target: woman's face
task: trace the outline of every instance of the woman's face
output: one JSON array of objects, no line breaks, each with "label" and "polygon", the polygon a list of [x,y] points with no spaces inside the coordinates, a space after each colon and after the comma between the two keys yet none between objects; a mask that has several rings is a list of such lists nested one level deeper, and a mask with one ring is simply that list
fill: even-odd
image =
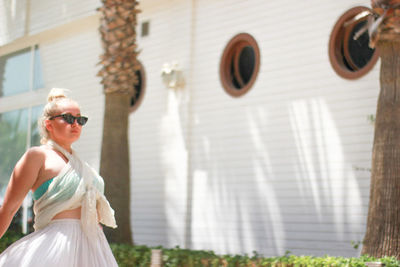
[{"label": "woman's face", "polygon": [[[71,144],[79,139],[81,132],[82,128],[81,124],[80,126],[75,118],[73,124],[70,124],[61,117],[57,117],[46,121],[46,127],[49,133],[50,138],[58,143],[65,144]],[[77,117],[81,116],[79,106],[75,103],[71,101],[63,101],[58,104],[59,112],[54,115],[69,114],[73,116]]]}]

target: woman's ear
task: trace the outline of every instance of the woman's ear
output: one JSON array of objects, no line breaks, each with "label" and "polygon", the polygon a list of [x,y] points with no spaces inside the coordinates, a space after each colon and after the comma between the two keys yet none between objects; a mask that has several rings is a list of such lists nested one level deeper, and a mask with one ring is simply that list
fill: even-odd
[{"label": "woman's ear", "polygon": [[51,132],[53,128],[50,120],[45,120],[45,126],[47,131],[50,132]]}]

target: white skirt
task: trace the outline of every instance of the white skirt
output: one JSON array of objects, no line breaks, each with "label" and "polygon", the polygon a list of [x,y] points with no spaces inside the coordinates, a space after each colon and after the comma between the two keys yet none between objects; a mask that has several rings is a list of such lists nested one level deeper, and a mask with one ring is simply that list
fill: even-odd
[{"label": "white skirt", "polygon": [[61,219],[59,220],[53,220],[49,225],[22,238],[14,243],[3,252],[0,256],[0,266],[3,267],[96,267],[111,267],[118,266],[103,232],[100,228],[97,240],[90,241],[82,230],[80,220],[76,219]]}]

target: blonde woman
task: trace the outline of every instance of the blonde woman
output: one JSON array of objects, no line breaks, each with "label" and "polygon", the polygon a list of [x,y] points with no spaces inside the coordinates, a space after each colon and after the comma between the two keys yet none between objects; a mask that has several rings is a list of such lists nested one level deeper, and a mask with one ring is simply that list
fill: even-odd
[{"label": "blonde woman", "polygon": [[63,89],[52,89],[48,97],[48,102],[39,121],[39,128],[41,132],[41,146],[30,148],[19,160],[14,169],[6,191],[3,204],[0,208],[0,239],[8,228],[13,217],[21,205],[29,190],[33,191],[35,220],[34,225],[35,231],[14,243],[0,255],[0,266],[53,267],[103,267],[118,266],[98,222],[111,227],[116,227],[114,212],[104,196],[104,182],[97,172],[79,158],[70,146],[79,139],[83,125],[88,121],[87,117],[82,116],[78,103],[67,97]]}]

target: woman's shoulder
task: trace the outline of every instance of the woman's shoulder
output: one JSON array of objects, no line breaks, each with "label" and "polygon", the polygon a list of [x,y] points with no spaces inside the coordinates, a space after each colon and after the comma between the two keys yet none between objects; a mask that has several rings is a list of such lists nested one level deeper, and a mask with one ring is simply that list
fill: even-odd
[{"label": "woman's shoulder", "polygon": [[27,158],[44,158],[46,155],[48,149],[44,146],[32,146],[34,147],[30,147],[25,153]]},{"label": "woman's shoulder", "polygon": [[42,165],[45,160],[46,156],[45,149],[42,147],[30,147],[24,154],[20,159],[18,162],[16,166],[17,170],[19,168],[35,168]]}]

